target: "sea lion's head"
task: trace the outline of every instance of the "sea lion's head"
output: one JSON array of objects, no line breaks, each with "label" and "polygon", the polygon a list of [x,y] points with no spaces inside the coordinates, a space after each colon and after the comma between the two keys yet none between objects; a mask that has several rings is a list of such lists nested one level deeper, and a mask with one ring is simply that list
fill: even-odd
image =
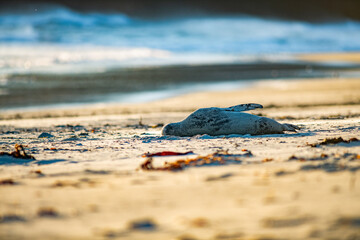
[{"label": "sea lion's head", "polygon": [[179,136],[179,128],[178,123],[171,123],[166,125],[165,125],[162,130],[162,135]]}]

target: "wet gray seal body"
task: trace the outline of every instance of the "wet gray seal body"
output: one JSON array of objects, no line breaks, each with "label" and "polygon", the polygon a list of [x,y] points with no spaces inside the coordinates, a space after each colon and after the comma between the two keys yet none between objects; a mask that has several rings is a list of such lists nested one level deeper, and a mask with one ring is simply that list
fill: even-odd
[{"label": "wet gray seal body", "polygon": [[255,135],[268,134],[277,134],[282,133],[285,131],[292,131],[296,132],[297,126],[290,124],[282,124],[272,119],[245,113],[242,111],[252,110],[258,108],[264,108],[259,104],[254,104],[243,104],[234,106],[227,108],[218,108],[214,107],[210,108],[202,108],[197,110],[191,114],[185,119],[183,121],[166,125],[162,130],[162,135],[183,136],[190,136],[206,134],[214,136],[221,135],[238,134],[242,135],[247,134]]}]

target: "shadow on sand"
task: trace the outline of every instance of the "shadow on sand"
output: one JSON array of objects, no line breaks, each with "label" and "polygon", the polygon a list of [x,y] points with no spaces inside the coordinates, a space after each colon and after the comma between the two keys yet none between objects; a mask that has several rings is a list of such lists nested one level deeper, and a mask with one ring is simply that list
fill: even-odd
[{"label": "shadow on sand", "polygon": [[61,159],[43,160],[25,159],[20,159],[9,156],[1,156],[0,159],[0,165],[22,165],[26,166],[32,164],[43,165],[47,165],[56,163],[60,162],[64,162],[67,160]]}]

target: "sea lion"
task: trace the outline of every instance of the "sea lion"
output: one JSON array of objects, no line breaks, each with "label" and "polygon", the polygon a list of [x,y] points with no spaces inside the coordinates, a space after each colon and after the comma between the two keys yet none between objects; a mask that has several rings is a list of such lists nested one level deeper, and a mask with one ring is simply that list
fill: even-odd
[{"label": "sea lion", "polygon": [[279,134],[288,131],[296,132],[297,126],[290,124],[282,124],[272,119],[258,116],[242,112],[245,111],[252,110],[258,108],[263,108],[263,106],[259,104],[250,103],[248,104],[243,104],[225,108],[219,108],[215,107],[207,108],[201,108],[190,114],[187,118],[180,122],[167,124],[162,130],[162,135],[182,136],[181,137],[207,134],[213,136],[234,134],[238,134],[242,135],[247,134],[255,135],[270,134]]}]

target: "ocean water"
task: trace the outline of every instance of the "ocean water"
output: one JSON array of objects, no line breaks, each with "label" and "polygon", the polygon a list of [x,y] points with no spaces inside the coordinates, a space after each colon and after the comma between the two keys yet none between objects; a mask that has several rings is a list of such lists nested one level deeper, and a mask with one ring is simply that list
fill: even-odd
[{"label": "ocean water", "polygon": [[286,21],[266,19],[248,16],[208,16],[153,20],[138,19],[119,13],[106,14],[102,13],[79,13],[61,6],[40,7],[24,10],[18,9],[12,12],[0,12],[0,68],[2,72],[14,68],[18,71],[44,67],[47,68],[58,65],[78,65],[83,66],[91,63],[135,65],[181,63],[189,61],[193,63],[230,61],[234,61],[234,56],[245,55],[291,53],[360,51],[360,23],[348,20],[329,23],[310,23],[295,21]]},{"label": "ocean water", "polygon": [[250,16],[203,16],[160,19],[141,19],[119,13],[101,13],[91,12],[85,13],[77,12],[62,6],[40,6],[31,8],[0,11],[0,95],[10,95],[21,88],[25,90],[45,83],[37,81],[37,74],[102,73],[106,72],[110,69],[154,67],[160,67],[172,65],[196,65],[242,63],[279,60],[288,62],[292,60],[289,54],[298,53],[360,51],[360,22],[347,20],[325,23],[312,23],[271,19],[266,19]]}]

